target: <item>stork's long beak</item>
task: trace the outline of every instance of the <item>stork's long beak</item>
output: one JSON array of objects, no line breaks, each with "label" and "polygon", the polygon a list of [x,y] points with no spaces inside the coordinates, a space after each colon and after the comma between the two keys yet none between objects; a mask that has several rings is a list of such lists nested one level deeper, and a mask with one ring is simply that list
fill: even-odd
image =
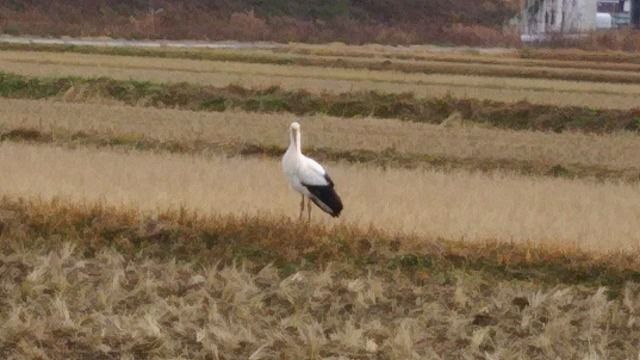
[{"label": "stork's long beak", "polygon": [[291,135],[292,141],[295,147],[299,146],[298,145],[297,143],[298,139],[298,129],[292,128],[291,131]]}]

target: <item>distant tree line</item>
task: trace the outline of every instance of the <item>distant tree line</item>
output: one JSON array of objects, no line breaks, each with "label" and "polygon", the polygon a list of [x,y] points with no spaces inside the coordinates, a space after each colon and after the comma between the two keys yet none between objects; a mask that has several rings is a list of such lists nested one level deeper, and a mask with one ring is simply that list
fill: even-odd
[{"label": "distant tree line", "polygon": [[[447,30],[461,32],[463,36],[492,36],[494,41],[503,31],[503,26],[520,11],[520,0],[272,0],[16,0],[0,0],[0,30],[11,33],[42,33],[48,28],[52,34],[85,35],[126,35],[173,38],[178,37],[196,37],[216,39],[234,35],[233,29],[222,29],[229,26],[246,26],[248,29],[236,29],[236,36],[242,39],[257,40],[279,40],[324,41],[333,39],[350,42],[376,41],[386,37],[392,42],[410,42],[441,38]],[[252,36],[250,31],[257,31]]]}]

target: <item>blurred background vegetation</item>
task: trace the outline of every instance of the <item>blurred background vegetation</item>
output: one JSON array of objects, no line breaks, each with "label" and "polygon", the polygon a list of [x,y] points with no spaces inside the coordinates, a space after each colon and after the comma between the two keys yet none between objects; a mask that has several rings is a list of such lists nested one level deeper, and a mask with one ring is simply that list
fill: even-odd
[{"label": "blurred background vegetation", "polygon": [[423,42],[476,45],[512,45],[517,39],[515,32],[506,25],[518,12],[520,5],[518,0],[315,0],[302,1],[282,0],[67,0],[0,0],[0,31],[10,34],[90,36],[106,36],[136,38],[197,39],[219,40],[228,39],[240,40],[293,41],[315,42],[340,41],[351,43],[377,42],[391,44],[403,44]]}]

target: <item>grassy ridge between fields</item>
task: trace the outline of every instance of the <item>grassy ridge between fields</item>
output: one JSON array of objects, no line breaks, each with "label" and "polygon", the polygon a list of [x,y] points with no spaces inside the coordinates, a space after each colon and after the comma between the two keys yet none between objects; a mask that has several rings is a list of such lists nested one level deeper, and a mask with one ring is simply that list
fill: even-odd
[{"label": "grassy ridge between fields", "polygon": [[[100,47],[65,45],[46,45],[0,44],[0,50],[23,51],[41,51],[65,53],[97,54],[101,55],[185,59],[281,65],[312,66],[349,69],[363,69],[375,71],[397,71],[405,73],[465,75],[577,81],[606,82],[625,84],[640,84],[640,77],[630,63],[625,66],[605,65],[590,65],[586,63],[557,61],[547,64],[542,63],[504,64],[474,56],[469,57],[404,55],[400,54],[386,55],[378,59],[372,58],[372,54],[367,55],[335,52],[321,53],[315,56],[307,56],[299,51],[289,54],[282,52],[278,53],[239,51],[202,51],[167,49],[150,49],[127,47]],[[407,57],[411,60],[423,62],[396,62]]]},{"label": "grassy ridge between fields", "polygon": [[18,240],[24,248],[54,249],[66,242],[73,242],[87,257],[111,246],[123,254],[193,262],[198,265],[217,261],[227,263],[246,260],[259,268],[273,263],[281,272],[286,274],[306,268],[322,267],[333,262],[348,264],[355,269],[380,268],[404,271],[418,281],[423,276],[439,277],[444,282],[453,281],[456,271],[476,272],[493,280],[516,279],[530,281],[551,286],[559,284],[598,286],[607,286],[611,297],[617,297],[627,281],[640,281],[640,266],[634,254],[595,254],[575,250],[492,242],[473,243],[438,239],[424,239],[406,235],[392,234],[374,228],[362,229],[346,225],[330,228],[276,217],[204,217],[184,209],[163,212],[150,217],[135,210],[84,204],[73,204],[58,200],[51,202],[2,198],[0,202],[0,246],[13,246]]},{"label": "grassy ridge between fields", "polygon": [[[603,166],[576,164],[555,164],[546,162],[509,159],[462,158],[449,156],[433,156],[426,154],[404,153],[388,148],[381,151],[362,150],[338,150],[330,148],[321,148],[312,147],[305,149],[307,154],[319,160],[341,161],[393,168],[432,168],[446,170],[463,170],[484,172],[503,171],[524,175],[576,178],[591,178],[599,180],[622,180],[628,182],[640,182],[640,170],[636,168],[624,169],[614,169]],[[180,140],[160,140],[137,134],[105,134],[96,132],[68,131],[57,129],[53,132],[47,132],[32,128],[19,127],[0,132],[0,141],[25,142],[73,147],[78,146],[91,146],[156,151],[184,154],[222,154],[230,156],[264,156],[279,159],[287,148],[280,146],[245,143],[222,143],[199,140],[194,141]]]},{"label": "grassy ridge between fields", "polygon": [[290,112],[298,115],[318,113],[341,117],[369,116],[439,124],[455,113],[460,114],[467,122],[491,125],[500,128],[519,130],[536,130],[561,132],[568,130],[603,133],[624,130],[637,132],[640,128],[640,109],[626,110],[600,110],[578,107],[561,107],[531,104],[527,102],[508,104],[499,102],[447,97],[420,99],[410,93],[402,94],[381,94],[373,91],[336,94],[313,94],[303,90],[289,91],[276,87],[254,89],[232,86],[222,88],[184,83],[176,84],[166,84],[128,80],[124,81],[105,78],[85,78],[71,77],[49,78],[30,77],[0,72],[0,96],[10,98],[37,99],[63,99],[80,102],[101,99],[113,100],[129,105],[177,108],[200,111],[222,111],[233,109],[255,112]]}]

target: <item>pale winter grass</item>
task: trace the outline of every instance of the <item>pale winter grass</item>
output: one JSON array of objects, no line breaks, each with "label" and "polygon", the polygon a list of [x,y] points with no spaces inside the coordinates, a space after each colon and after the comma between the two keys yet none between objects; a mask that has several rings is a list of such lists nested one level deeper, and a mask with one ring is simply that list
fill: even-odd
[{"label": "pale winter grass", "polygon": [[[487,76],[509,73],[514,73],[513,77],[540,78],[552,78],[565,79],[570,75],[573,79],[586,80],[594,76],[605,77],[607,81],[616,82],[633,80],[637,82],[640,78],[637,72],[640,68],[640,64],[626,63],[580,61],[542,60],[516,58],[505,56],[496,56],[489,54],[465,54],[429,52],[413,52],[409,53],[397,52],[368,52],[329,50],[324,49],[308,50],[294,48],[270,50],[278,53],[270,56],[274,56],[278,59],[282,59],[282,52],[288,51],[292,59],[302,59],[313,60],[319,58],[339,63],[363,66],[379,65],[383,62],[390,61],[388,67],[401,66],[419,67],[430,73],[445,73],[454,72],[464,74],[479,74]],[[299,53],[308,54],[301,58]]]},{"label": "pale winter grass", "polygon": [[604,70],[619,71],[635,71],[640,70],[640,64],[623,62],[589,61],[522,58],[519,52],[515,50],[504,49],[504,51],[484,51],[484,49],[454,48],[443,48],[431,46],[412,46],[356,45],[334,44],[327,45],[299,44],[291,44],[287,47],[270,50],[249,50],[250,53],[280,54],[285,53],[294,56],[304,55],[310,57],[337,58],[356,58],[361,61],[379,62],[388,59],[398,62],[425,63],[433,61],[451,63],[465,63],[475,67],[482,64],[508,66],[512,68],[552,68]]},{"label": "pale winter grass", "polygon": [[[422,170],[385,169],[329,163],[328,168],[346,205],[340,221],[364,227],[371,225],[393,232],[414,233],[421,236],[472,241],[496,240],[547,244],[563,248],[579,248],[598,251],[637,250],[640,239],[640,186],[620,183],[595,183],[584,181],[458,172],[445,173]],[[72,201],[104,202],[113,205],[133,206],[147,211],[182,206],[207,214],[269,214],[297,217],[300,198],[288,189],[277,160],[206,157],[84,149],[72,150],[46,146],[35,146],[4,143],[0,148],[0,188],[3,194],[20,197],[63,198]],[[337,223],[315,209],[314,220],[329,223]]]},{"label": "pale winter grass", "polygon": [[404,55],[441,54],[467,56],[475,56],[479,55],[500,58],[510,58],[518,56],[518,50],[511,48],[495,48],[477,47],[455,46],[455,47],[432,45],[411,45],[407,46],[403,45],[393,46],[395,45],[371,44],[355,45],[336,42],[324,44],[290,43],[285,49],[292,51],[299,51],[310,54],[323,54],[329,52],[333,53],[356,54],[378,55],[399,54]]},{"label": "pale winter grass", "polygon": [[[3,65],[9,66],[11,63],[89,67],[124,69],[133,69],[183,71],[198,73],[221,73],[247,75],[266,75],[282,77],[299,77],[319,79],[351,80],[355,81],[364,80],[383,82],[451,86],[465,86],[512,90],[526,90],[592,93],[640,94],[640,85],[616,84],[594,82],[562,81],[543,79],[514,78],[441,74],[406,73],[394,71],[385,71],[314,66],[265,64],[238,62],[146,57],[64,53],[2,51],[0,57]],[[593,73],[617,75],[623,77],[635,76],[630,73],[598,70]],[[568,69],[559,70],[552,67],[540,67],[540,69],[552,74],[556,72],[565,73],[573,71]],[[448,66],[461,68],[480,65],[458,64],[447,64]],[[575,70],[577,74],[588,74],[591,72]],[[498,65],[484,65],[489,69]],[[447,62],[430,62],[443,65]]]},{"label": "pale winter grass", "polygon": [[0,70],[34,76],[73,76],[94,77],[103,76],[123,80],[129,79],[162,82],[184,82],[220,86],[235,84],[252,87],[280,86],[286,89],[303,89],[314,92],[342,92],[374,90],[389,93],[414,92],[417,96],[426,97],[451,95],[459,97],[511,102],[526,100],[535,103],[554,105],[586,106],[607,109],[627,109],[637,107],[637,98],[640,93],[640,85],[495,77],[430,74],[409,74],[391,71],[377,71],[306,66],[258,64],[231,62],[203,61],[179,59],[162,59],[99,55],[22,52],[0,52]]},{"label": "pale winter grass", "polygon": [[419,285],[402,273],[382,269],[368,274],[349,271],[336,264],[320,270],[299,271],[285,277],[271,266],[253,272],[236,265],[219,266],[214,262],[197,265],[122,253],[106,248],[90,258],[68,243],[52,251],[27,249],[15,243],[0,249],[0,341],[0,355],[4,358],[106,358],[135,359],[139,358],[286,359],[343,359],[348,358],[424,359],[469,358],[496,359],[603,358],[634,359],[638,352],[640,293],[637,285],[628,284],[619,300],[608,301],[604,288],[596,289],[564,286],[546,289],[532,283],[484,279],[460,273],[454,282],[444,282],[429,276]]},{"label": "pale winter grass", "polygon": [[401,153],[462,158],[498,160],[507,159],[566,165],[575,164],[605,167],[611,169],[633,169],[639,166],[637,155],[640,151],[640,137],[632,133],[621,133],[600,135],[577,133],[550,133],[503,130],[470,126],[447,128],[435,125],[368,118],[346,120],[327,116],[307,116],[300,118],[290,114],[268,114],[237,112],[214,113],[96,104],[77,104],[45,101],[0,99],[0,129],[6,131],[19,128],[33,128],[45,132],[83,132],[96,133],[109,137],[132,137],[185,142],[204,141],[212,143],[254,144],[285,147],[289,144],[286,130],[292,121],[300,121],[303,125],[304,147],[319,147],[342,151],[367,150],[378,152],[391,149]]},{"label": "pale winter grass", "polygon": [[604,70],[614,77],[627,75],[636,78],[638,74],[632,74],[640,69],[640,64],[623,62],[543,59],[523,58],[519,51],[511,49],[497,49],[454,47],[441,47],[429,45],[399,46],[390,46],[374,44],[362,45],[349,45],[337,43],[316,45],[316,44],[291,43],[286,46],[270,49],[252,48],[240,49],[189,49],[163,48],[159,49],[149,48],[144,51],[151,53],[155,52],[162,53],[157,57],[167,57],[163,54],[179,53],[181,57],[187,52],[201,58],[221,56],[246,58],[247,62],[258,62],[265,59],[273,59],[277,61],[290,60],[302,60],[317,61],[322,59],[350,64],[378,64],[390,59],[394,64],[431,65],[439,65],[467,70],[511,69],[525,72],[538,72],[542,70],[552,75],[559,74],[565,75],[569,72],[575,74],[602,74]]},{"label": "pale winter grass", "polygon": [[[636,73],[640,68],[640,64],[577,61],[533,60],[483,54],[463,54],[428,52],[419,54],[362,52],[348,53],[329,50],[308,51],[303,49],[291,48],[280,48],[272,50],[254,49],[232,50],[225,49],[207,50],[147,49],[144,58],[150,58],[153,53],[157,51],[157,58],[182,59],[193,59],[229,61],[243,63],[292,62],[287,66],[299,67],[298,65],[308,66],[314,64],[321,67],[325,65],[343,71],[347,68],[357,69],[378,68],[383,65],[387,71],[399,70],[403,73],[405,69],[412,74],[419,75],[423,72],[431,74],[436,73],[449,74],[453,73],[469,75],[496,76],[503,77],[508,74],[513,77],[536,78],[548,78],[567,79],[568,75],[574,80],[613,82],[640,82],[640,75]],[[72,64],[65,58],[40,59],[35,60],[30,57],[6,57],[10,61],[49,63]],[[203,66],[203,62],[198,60],[193,67],[194,71],[206,71],[211,69]],[[184,70],[184,62],[173,62],[174,66],[179,64]],[[88,65],[87,61],[80,61],[78,65]],[[118,66],[114,62],[107,66]],[[602,80],[593,80],[594,76]],[[99,56],[109,56],[107,53]],[[73,50],[68,53],[74,54]],[[358,55],[353,57],[348,55]]]},{"label": "pale winter grass", "polygon": [[[446,51],[442,48],[424,48],[418,51],[413,50],[409,47],[391,47],[375,50],[368,46],[346,46],[342,48],[324,44],[322,46],[302,44],[289,44],[289,46],[277,47],[273,49],[199,49],[153,48],[144,49],[144,57],[154,57],[163,58],[222,59],[238,59],[242,62],[264,63],[275,62],[302,62],[308,65],[328,62],[333,67],[347,67],[364,68],[383,65],[391,67],[386,70],[392,70],[399,65],[403,68],[407,65],[422,68],[426,73],[460,71],[464,74],[482,73],[483,75],[502,74],[506,71],[521,74],[513,76],[540,77],[547,78],[551,76],[563,78],[568,75],[585,80],[594,75],[601,76],[605,75],[613,81],[620,80],[628,81],[632,79],[640,80],[640,75],[636,74],[640,68],[640,64],[617,62],[572,61],[548,59],[521,59],[519,53],[499,53],[483,51]],[[90,47],[81,49],[65,49],[65,52],[76,53],[92,53]],[[124,56],[116,49],[115,55]],[[32,50],[37,50],[39,46],[32,46]],[[39,51],[48,51],[45,47]],[[129,56],[140,56],[138,53]],[[99,53],[102,49],[94,53]]]},{"label": "pale winter grass", "polygon": [[[410,46],[379,47],[375,45],[366,45],[362,46],[354,45],[334,46],[330,44],[315,45],[311,44],[297,44],[293,43],[285,47],[280,47],[272,49],[248,49],[234,50],[224,49],[188,50],[197,56],[218,55],[244,57],[248,59],[255,57],[266,57],[279,60],[292,59],[305,59],[309,60],[326,59],[335,61],[339,59],[346,62],[353,61],[359,64],[379,64],[388,59],[394,64],[437,64],[459,66],[465,65],[464,69],[517,69],[525,72],[529,70],[551,70],[551,74],[555,74],[571,72],[577,74],[601,74],[603,70],[612,72],[615,76],[640,70],[640,64],[620,62],[541,59],[522,58],[517,51],[498,52],[476,51],[472,50],[452,51],[448,49],[429,47],[418,48],[414,49]],[[184,53],[184,49],[178,50],[166,48],[159,51],[171,53],[173,51]]]}]

